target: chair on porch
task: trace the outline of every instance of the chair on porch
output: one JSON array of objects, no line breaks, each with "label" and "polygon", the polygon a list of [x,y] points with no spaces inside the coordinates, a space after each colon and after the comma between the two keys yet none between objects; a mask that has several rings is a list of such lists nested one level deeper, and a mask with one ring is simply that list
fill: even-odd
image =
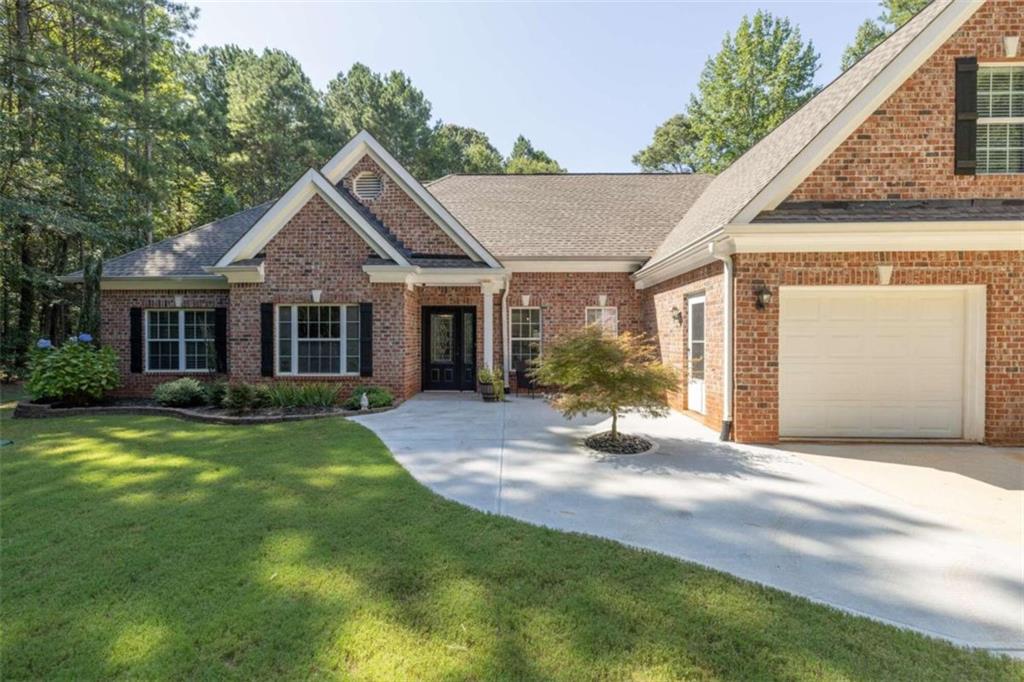
[{"label": "chair on porch", "polygon": [[534,397],[537,386],[535,381],[528,371],[528,366],[525,360],[520,359],[515,362],[514,367],[516,375],[516,392],[517,396],[523,389],[526,389],[531,397]]}]

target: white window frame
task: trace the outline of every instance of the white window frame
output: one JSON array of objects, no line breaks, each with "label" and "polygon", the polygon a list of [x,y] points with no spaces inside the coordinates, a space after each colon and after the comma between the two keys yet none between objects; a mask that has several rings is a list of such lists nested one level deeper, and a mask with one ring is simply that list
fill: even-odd
[{"label": "white window frame", "polygon": [[[509,308],[509,363],[512,369],[515,370],[515,359],[513,349],[514,341],[536,341],[538,344],[538,358],[543,354],[543,337],[544,319],[542,308],[538,306],[517,306]],[[538,337],[521,337],[513,336],[512,332],[513,328],[512,319],[512,312],[522,310],[536,310],[538,313]]]},{"label": "white window frame", "polygon": [[[995,125],[1024,126],[1024,116],[1008,116],[1004,117],[992,116],[979,116],[976,122],[976,126],[989,125]],[[1022,82],[1024,79],[1024,64],[1018,63],[994,62],[992,63],[982,63],[978,64],[979,76],[982,69],[1017,68],[1021,69]],[[1023,171],[1009,170],[1004,171],[989,171],[976,173],[980,175],[1020,175]],[[975,153],[980,157],[981,148],[976,145]],[[985,149],[992,149],[990,146]]]},{"label": "white window frame", "polygon": [[[143,325],[143,334],[144,372],[154,374],[170,374],[193,373],[207,374],[216,371],[216,359],[213,367],[186,369],[186,341],[211,341],[216,343],[216,329],[212,339],[186,339],[185,334],[185,312],[192,312],[215,313],[215,308],[148,308],[143,311],[144,316]],[[178,365],[177,369],[150,369],[149,336],[150,325],[149,320],[150,313],[155,312],[165,313],[170,312],[178,312],[178,318]],[[154,341],[170,341],[174,339],[154,339]]]},{"label": "white window frame", "polygon": [[[614,314],[614,318],[612,326],[611,333],[614,337],[618,335],[618,306],[586,306],[585,310],[584,325],[588,326],[595,324],[604,328],[604,313],[611,310]],[[601,311],[601,319],[592,323],[589,319],[591,311]],[[605,329],[606,333],[609,330]]]},{"label": "white window frame", "polygon": [[[362,332],[362,322],[359,318],[359,304],[345,303],[284,303],[275,305],[274,326],[274,376],[293,377],[357,377],[361,375],[360,369],[352,372],[344,370],[347,365],[348,313],[351,308],[355,308],[361,336]],[[340,327],[341,335],[338,341],[340,348],[340,373],[326,373],[298,372],[299,355],[298,318],[298,307],[312,308],[317,307],[340,307]],[[291,317],[290,323],[291,335],[290,341],[291,351],[291,371],[281,372],[279,359],[280,351],[280,315],[282,309],[289,309]],[[362,365],[362,347],[359,351],[359,364]],[[332,339],[302,339],[310,340],[328,341]]]}]

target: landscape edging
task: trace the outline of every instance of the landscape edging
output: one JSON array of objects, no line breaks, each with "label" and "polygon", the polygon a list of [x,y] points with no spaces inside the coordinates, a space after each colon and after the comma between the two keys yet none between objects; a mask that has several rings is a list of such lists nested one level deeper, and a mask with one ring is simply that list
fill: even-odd
[{"label": "landscape edging", "polygon": [[386,407],[363,410],[351,410],[297,414],[259,415],[244,416],[216,415],[182,408],[158,406],[132,405],[119,406],[113,405],[85,407],[55,408],[48,404],[39,404],[26,401],[18,401],[14,411],[13,417],[30,419],[101,414],[124,414],[170,416],[193,422],[237,425],[274,423],[333,417],[343,417],[384,412],[394,409],[396,405]]}]

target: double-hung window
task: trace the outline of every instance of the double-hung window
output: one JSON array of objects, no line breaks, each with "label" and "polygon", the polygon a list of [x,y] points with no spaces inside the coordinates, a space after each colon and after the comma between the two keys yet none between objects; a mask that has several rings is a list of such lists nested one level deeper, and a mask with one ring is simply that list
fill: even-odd
[{"label": "double-hung window", "polygon": [[146,367],[148,371],[209,371],[216,367],[216,359],[214,310],[204,310],[162,309],[164,310],[146,310]]},{"label": "double-hung window", "polygon": [[513,368],[522,363],[529,365],[531,361],[539,357],[541,353],[541,308],[522,308],[510,308],[510,325],[511,357]]},{"label": "double-hung window", "polygon": [[1024,66],[980,66],[977,73],[978,120],[977,127],[977,174],[999,174],[1024,173]]},{"label": "double-hung window", "polygon": [[277,375],[358,375],[360,370],[360,318],[358,305],[279,305],[277,309]]},{"label": "double-hung window", "polygon": [[587,307],[585,313],[585,323],[587,326],[598,325],[606,334],[617,335],[618,331],[617,307],[602,306],[600,307]]}]

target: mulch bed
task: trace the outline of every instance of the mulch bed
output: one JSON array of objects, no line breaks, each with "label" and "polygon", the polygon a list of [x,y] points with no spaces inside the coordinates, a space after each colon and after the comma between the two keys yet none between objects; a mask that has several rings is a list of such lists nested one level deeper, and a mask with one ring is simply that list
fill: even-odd
[{"label": "mulch bed", "polygon": [[103,414],[126,414],[171,416],[190,421],[223,424],[259,424],[294,421],[339,416],[352,416],[370,414],[387,411],[395,406],[364,410],[347,410],[343,408],[262,408],[239,414],[220,408],[201,406],[186,408],[161,406],[152,401],[138,400],[120,400],[99,405],[80,407],[65,407],[58,404],[37,403],[23,400],[17,404],[13,416],[17,418],[43,418]]},{"label": "mulch bed", "polygon": [[649,451],[653,446],[652,442],[640,436],[621,434],[613,438],[610,432],[603,432],[587,437],[584,442],[587,447],[602,453],[615,454],[639,454]]}]

